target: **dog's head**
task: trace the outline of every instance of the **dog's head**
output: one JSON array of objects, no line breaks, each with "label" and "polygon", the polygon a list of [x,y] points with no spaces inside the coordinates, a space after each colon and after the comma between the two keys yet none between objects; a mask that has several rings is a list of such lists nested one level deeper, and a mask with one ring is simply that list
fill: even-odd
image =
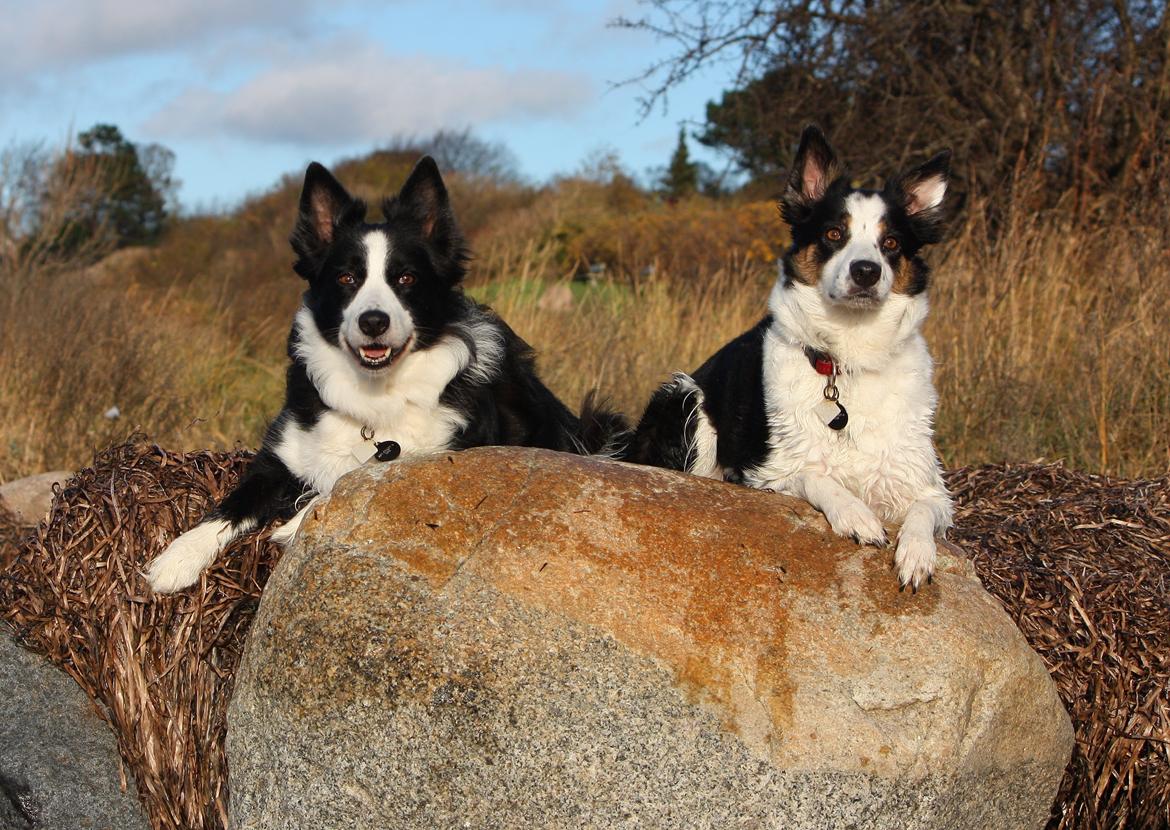
[{"label": "dog's head", "polygon": [[783,278],[786,285],[797,283],[817,287],[827,304],[862,310],[879,308],[892,293],[913,296],[926,290],[929,270],[918,254],[924,245],[939,241],[945,224],[944,200],[949,176],[950,151],[940,152],[924,164],[889,179],[882,191],[853,188],[823,133],[815,125],[805,128],[781,204],[781,214],[791,229],[792,243],[785,257]]},{"label": "dog's head", "polygon": [[299,215],[290,241],[298,258],[293,269],[310,283],[304,300],[323,339],[349,354],[360,369],[373,374],[387,370],[409,351],[430,345],[442,330],[452,300],[465,273],[467,252],[450,207],[447,192],[435,161],[426,156],[418,162],[397,196],[387,199],[382,206],[385,222],[371,225],[365,221],[366,204],[350,196],[324,166],[314,163],[308,167],[300,200]]}]

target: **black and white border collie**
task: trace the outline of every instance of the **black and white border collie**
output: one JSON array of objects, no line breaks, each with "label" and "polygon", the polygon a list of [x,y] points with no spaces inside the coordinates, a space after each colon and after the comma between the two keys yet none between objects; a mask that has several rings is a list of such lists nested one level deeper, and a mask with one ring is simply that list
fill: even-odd
[{"label": "black and white border collie", "polygon": [[273,536],[284,543],[292,538],[314,495],[328,495],[338,478],[373,458],[382,460],[485,445],[523,445],[580,453],[599,452],[625,428],[621,417],[596,409],[576,418],[537,377],[531,348],[489,309],[467,298],[460,287],[469,258],[436,163],[426,156],[416,166],[398,195],[383,202],[384,223],[367,224],[365,203],[352,197],[323,166],[313,163],[307,169],[296,226],[290,240],[297,257],[294,270],[309,283],[291,328],[285,404],[236,488],[200,523],[176,539],[150,564],[146,576],[155,592],[173,592],[194,584],[220,551],[243,533],[276,520],[290,520]]},{"label": "black and white border collie", "polygon": [[655,393],[640,421],[628,454],[631,460],[800,496],[822,511],[835,533],[879,546],[887,541],[883,521],[901,525],[894,560],[900,585],[917,587],[933,575],[937,540],[952,523],[952,507],[931,437],[936,395],[932,382],[932,361],[920,330],[927,313],[928,268],[919,255],[923,247],[941,238],[950,156],[945,150],[921,166],[890,179],[881,191],[853,188],[821,131],[812,125],[804,131],[780,210],[793,235],[763,320],[717,352],[690,376],[680,373]]}]

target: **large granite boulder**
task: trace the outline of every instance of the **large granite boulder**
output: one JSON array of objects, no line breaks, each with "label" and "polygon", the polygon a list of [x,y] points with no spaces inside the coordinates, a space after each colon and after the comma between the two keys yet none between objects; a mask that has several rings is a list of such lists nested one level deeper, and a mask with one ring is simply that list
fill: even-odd
[{"label": "large granite boulder", "polygon": [[146,830],[149,826],[130,779],[123,790],[119,772],[120,761],[112,732],[94,711],[91,701],[70,677],[20,646],[0,626],[0,829],[11,830]]},{"label": "large granite boulder", "polygon": [[862,548],[829,534],[820,515],[796,500],[679,474],[534,450],[483,449],[356,470],[312,514],[269,582],[244,655],[229,713],[228,749],[233,821],[238,828],[588,827],[889,828],[1041,828],[1072,746],[1072,729],[1044,666],[965,561],[945,555],[932,586],[899,594],[889,551]]}]

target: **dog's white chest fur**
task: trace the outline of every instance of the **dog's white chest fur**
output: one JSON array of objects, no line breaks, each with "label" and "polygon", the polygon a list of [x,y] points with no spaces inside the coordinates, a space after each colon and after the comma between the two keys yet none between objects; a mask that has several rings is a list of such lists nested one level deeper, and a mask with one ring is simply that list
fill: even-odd
[{"label": "dog's white chest fur", "polygon": [[373,454],[374,444],[362,436],[363,428],[373,429],[373,441],[393,440],[401,446],[403,456],[426,454],[447,447],[455,433],[463,424],[463,419],[454,411],[435,402],[430,406],[420,401],[396,400],[390,408],[396,410],[397,417],[380,417],[372,426],[334,410],[323,413],[315,424],[307,428],[290,421],[285,425],[275,452],[295,476],[311,484],[312,489],[321,494],[329,493],[338,478],[358,467]]},{"label": "dog's white chest fur", "polygon": [[827,378],[815,372],[802,348],[785,341],[775,325],[765,334],[763,356],[765,408],[770,430],[769,452],[766,461],[745,473],[749,485],[787,490],[786,482],[807,471],[828,476],[856,494],[884,520],[900,523],[911,503],[924,491],[938,488],[938,467],[932,444],[932,421],[936,398],[931,381],[932,363],[921,335],[914,333],[883,369],[839,376],[836,383],[849,417],[847,426],[839,432],[828,427],[813,409],[823,398]]},{"label": "dog's white chest fur", "polygon": [[[932,438],[936,395],[932,382],[932,362],[920,329],[927,312],[925,297],[891,296],[876,314],[852,315],[823,304],[816,287],[777,285],[768,302],[774,319],[763,343],[763,376],[765,407],[770,429],[769,450],[765,461],[745,474],[748,484],[803,496],[802,475],[826,476],[857,496],[884,521],[902,523],[911,504],[925,497],[947,499]],[[814,370],[802,348],[807,343],[831,355],[848,370],[836,379],[841,403],[849,413],[848,425],[840,432],[827,427],[813,409],[823,399],[826,378]]]},{"label": "dog's white chest fur", "polygon": [[373,444],[362,435],[372,433],[374,441],[397,441],[404,457],[429,453],[449,447],[454,436],[467,423],[464,415],[440,401],[445,388],[459,373],[468,368],[486,377],[497,364],[503,349],[498,337],[488,326],[469,327],[477,349],[474,357],[463,339],[449,334],[428,349],[407,353],[387,375],[366,376],[344,352],[324,341],[304,308],[297,316],[298,336],[297,353],[305,362],[310,379],[328,408],[313,425],[305,427],[291,420],[285,422],[275,453],[298,478],[308,482],[317,493],[328,494],[338,478],[356,468],[373,452]]}]

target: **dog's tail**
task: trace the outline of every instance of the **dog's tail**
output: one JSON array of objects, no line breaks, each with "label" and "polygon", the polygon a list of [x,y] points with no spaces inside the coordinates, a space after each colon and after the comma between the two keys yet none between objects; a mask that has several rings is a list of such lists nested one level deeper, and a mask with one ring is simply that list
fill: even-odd
[{"label": "dog's tail", "polygon": [[628,448],[633,432],[626,417],[612,408],[608,400],[599,396],[596,390],[591,390],[585,397],[581,407],[580,424],[576,442],[585,454],[618,459],[623,459],[628,454]]},{"label": "dog's tail", "polygon": [[714,478],[718,469],[715,459],[715,432],[703,410],[704,397],[702,391],[689,375],[678,372],[654,393],[629,441],[625,459],[635,463],[682,471]]}]

